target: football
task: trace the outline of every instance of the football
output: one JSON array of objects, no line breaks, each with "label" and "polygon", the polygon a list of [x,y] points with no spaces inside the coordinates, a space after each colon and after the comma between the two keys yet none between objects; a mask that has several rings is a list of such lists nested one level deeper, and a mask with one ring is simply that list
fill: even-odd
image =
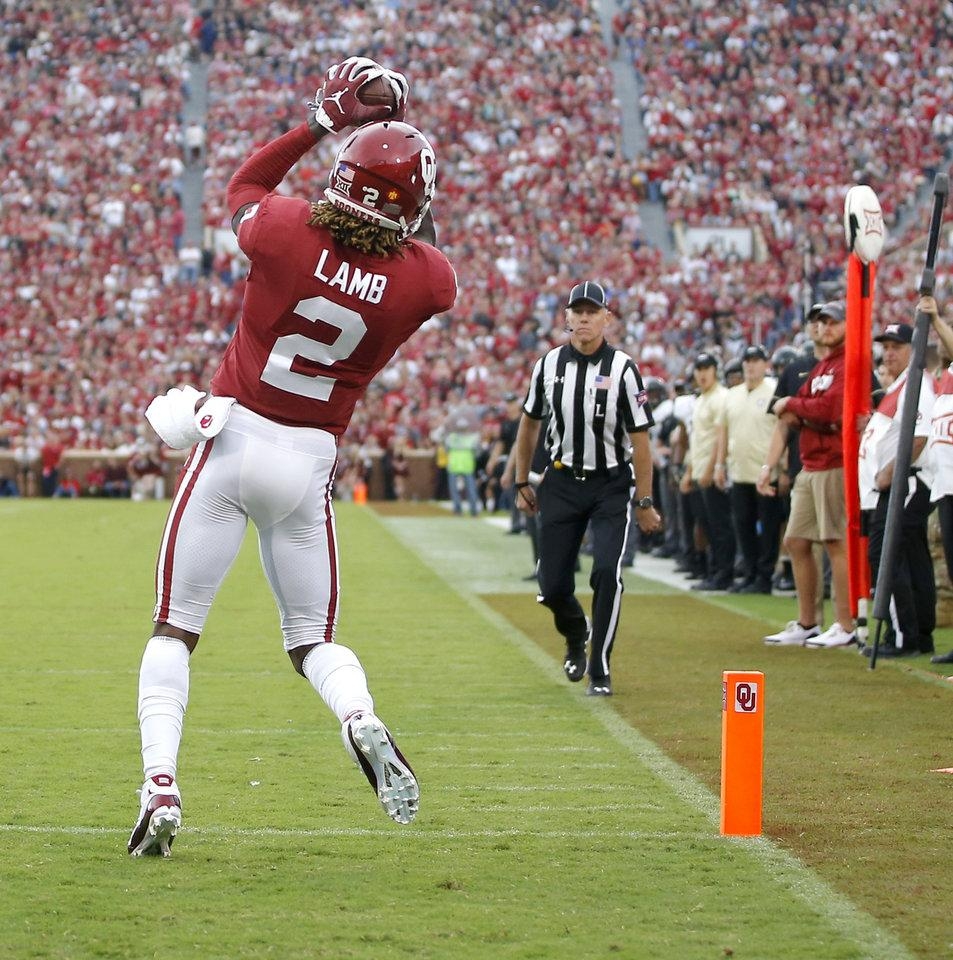
[{"label": "football", "polygon": [[378,106],[385,105],[390,106],[392,110],[396,109],[397,101],[392,86],[384,77],[378,76],[360,86],[357,92],[357,99],[366,106]]}]

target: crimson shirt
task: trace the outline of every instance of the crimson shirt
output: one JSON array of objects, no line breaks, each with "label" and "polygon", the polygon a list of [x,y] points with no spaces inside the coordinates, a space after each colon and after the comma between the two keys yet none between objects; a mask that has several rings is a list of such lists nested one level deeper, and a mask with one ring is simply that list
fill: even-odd
[{"label": "crimson shirt", "polygon": [[[239,325],[211,382],[212,394],[235,397],[242,405],[267,418],[284,424],[319,428],[339,436],[346,430],[356,403],[376,375],[400,347],[428,318],[451,308],[456,296],[456,278],[448,259],[434,246],[410,239],[391,257],[374,257],[337,243],[323,226],[309,226],[310,203],[305,199],[281,196],[266,189],[297,148],[313,145],[306,132],[295,130],[262,149],[241,167],[229,189],[232,210],[257,199],[244,213],[238,229],[238,244],[251,261]],[[261,187],[253,184],[259,172]]]},{"label": "crimson shirt", "polygon": [[827,357],[816,364],[795,396],[788,400],[784,410],[801,417],[800,438],[800,455],[804,469],[812,472],[843,467],[843,450],[841,432],[844,398],[846,357],[844,347],[840,346]]}]

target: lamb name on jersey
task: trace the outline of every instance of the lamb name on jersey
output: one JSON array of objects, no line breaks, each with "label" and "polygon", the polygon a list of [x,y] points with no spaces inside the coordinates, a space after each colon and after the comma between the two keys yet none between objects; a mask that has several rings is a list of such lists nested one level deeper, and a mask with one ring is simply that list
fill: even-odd
[{"label": "lamb name on jersey", "polygon": [[387,285],[387,277],[381,274],[363,271],[345,260],[341,260],[335,269],[333,260],[328,264],[330,252],[326,247],[321,252],[314,274],[316,278],[326,283],[331,287],[336,287],[346,294],[374,304],[380,303]]}]

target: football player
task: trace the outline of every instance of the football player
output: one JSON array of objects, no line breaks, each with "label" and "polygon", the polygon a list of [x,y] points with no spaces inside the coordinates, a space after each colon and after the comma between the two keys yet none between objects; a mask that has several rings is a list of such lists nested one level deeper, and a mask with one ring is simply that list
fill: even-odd
[{"label": "football player", "polygon": [[[431,144],[419,130],[403,122],[408,90],[406,78],[366,58],[353,57],[329,68],[307,121],[251,155],[228,182],[227,197],[234,232],[251,265],[239,325],[212,380],[209,397],[189,386],[153,399],[146,415],[163,440],[174,448],[192,447],[171,506],[158,554],[153,635],[146,645],[140,669],[138,707],[144,775],[139,817],[127,846],[131,855],[168,854],[183,814],[176,765],[189,690],[189,659],[198,642],[213,599],[240,546],[248,519],[257,527],[262,564],[279,608],[284,646],[296,668],[340,720],[345,748],[370,782],[386,812],[398,823],[410,823],[418,810],[419,790],[415,775],[375,710],[363,668],[354,652],[334,641],[338,613],[339,563],[331,493],[338,442],[369,382],[423,322],[453,306],[457,284],[451,264],[437,248],[431,210],[437,165]],[[274,192],[287,173],[322,138],[354,128],[339,149],[322,199],[293,198]],[[358,91],[381,77],[392,92],[391,103],[364,104]]]}]

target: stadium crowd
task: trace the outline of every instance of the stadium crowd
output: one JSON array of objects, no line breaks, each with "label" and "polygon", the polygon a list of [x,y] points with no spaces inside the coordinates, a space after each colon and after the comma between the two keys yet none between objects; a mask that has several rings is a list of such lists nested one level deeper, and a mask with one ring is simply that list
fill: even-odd
[{"label": "stadium crowd", "polygon": [[[224,183],[249,150],[300,120],[326,66],[349,53],[365,53],[406,72],[412,85],[409,119],[432,136],[438,153],[440,190],[434,207],[441,245],[457,269],[460,293],[453,311],[430,321],[381,375],[354,417],[344,452],[358,477],[368,448],[429,448],[440,442],[448,408],[461,405],[477,411],[490,446],[509,392],[523,393],[528,360],[562,335],[562,295],[580,275],[604,277],[620,322],[614,336],[646,373],[670,383],[690,377],[693,356],[706,349],[727,362],[740,355],[757,333],[768,349],[801,338],[802,313],[823,284],[837,285],[845,262],[840,210],[847,186],[865,178],[879,191],[889,227],[899,227],[898,213],[940,165],[953,135],[950,13],[921,0],[895,10],[873,3],[838,11],[816,2],[697,4],[687,0],[620,3],[607,51],[600,19],[583,0],[501,6],[491,0],[373,4],[294,0],[268,5],[212,0],[199,16],[188,2],[106,0],[94,6],[6,5],[0,13],[4,38],[0,194],[0,444],[39,452],[54,431],[63,445],[132,454],[149,435],[141,413],[152,396],[181,381],[204,387],[238,316],[245,266],[229,239]],[[671,223],[748,225],[760,236],[767,257],[753,262],[711,251],[667,260],[645,241],[639,204],[663,199]],[[184,246],[181,176],[191,153],[183,120],[192,57],[208,65],[208,114],[203,147],[194,159],[204,164],[204,250]],[[918,258],[914,231],[893,237],[878,273],[877,320],[909,319]],[[650,141],[644,157],[625,157],[609,59],[614,51],[628,57],[644,85],[640,110]],[[333,142],[291,173],[286,187],[319,195]]]}]

